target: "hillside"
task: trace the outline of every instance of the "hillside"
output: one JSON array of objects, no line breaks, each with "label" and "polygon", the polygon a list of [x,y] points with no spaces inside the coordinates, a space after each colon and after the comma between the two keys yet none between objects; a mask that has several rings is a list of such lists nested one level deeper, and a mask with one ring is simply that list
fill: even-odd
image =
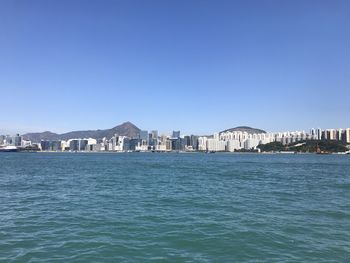
[{"label": "hillside", "polygon": [[132,138],[137,136],[140,130],[139,128],[130,122],[126,122],[122,124],[114,127],[110,129],[98,130],[74,131],[61,134],[52,133],[48,131],[40,133],[28,133],[23,135],[23,139],[30,140],[36,144],[42,140],[65,140],[77,138],[90,138],[101,139],[105,137],[109,139],[116,134],[122,136],[127,136]]},{"label": "hillside", "polygon": [[230,132],[236,131],[247,132],[249,134],[256,134],[261,133],[265,133],[267,132],[261,129],[253,128],[246,126],[239,126],[234,128],[233,128],[222,131],[223,132],[231,131]]},{"label": "hillside", "polygon": [[283,145],[282,143],[278,142],[272,142],[267,144],[259,145],[258,148],[263,152],[272,152],[287,151],[317,153],[315,152],[320,151],[326,153],[345,152],[349,149],[341,143],[336,141],[325,140],[323,141],[309,140],[307,141],[294,143],[289,145]]}]

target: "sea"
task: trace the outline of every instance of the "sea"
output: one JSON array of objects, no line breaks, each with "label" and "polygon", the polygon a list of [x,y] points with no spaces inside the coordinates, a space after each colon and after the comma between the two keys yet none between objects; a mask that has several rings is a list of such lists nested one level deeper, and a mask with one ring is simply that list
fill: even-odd
[{"label": "sea", "polygon": [[0,153],[0,262],[350,262],[350,155],[216,153],[212,154],[198,153]]}]

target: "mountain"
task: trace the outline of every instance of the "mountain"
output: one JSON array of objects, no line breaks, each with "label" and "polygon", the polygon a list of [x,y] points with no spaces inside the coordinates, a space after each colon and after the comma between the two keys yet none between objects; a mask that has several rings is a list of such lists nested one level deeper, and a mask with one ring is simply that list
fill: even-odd
[{"label": "mountain", "polygon": [[222,131],[223,132],[231,131],[230,132],[236,131],[247,132],[249,134],[266,133],[266,131],[259,129],[253,128],[246,126],[240,126],[233,128]]},{"label": "mountain", "polygon": [[44,131],[46,132],[38,133],[28,133],[23,135],[23,138],[26,140],[31,140],[33,142],[40,142],[42,140],[58,140],[59,136],[59,134],[53,133],[49,131]]},{"label": "mountain", "polygon": [[60,134],[53,133],[48,131],[40,133],[28,133],[23,135],[23,139],[29,140],[35,143],[37,143],[43,140],[64,140],[80,138],[88,138],[101,139],[105,137],[109,139],[116,134],[120,136],[127,136],[132,138],[137,137],[138,133],[139,133],[140,129],[130,122],[126,122],[114,127],[110,129],[98,130],[76,131]]}]

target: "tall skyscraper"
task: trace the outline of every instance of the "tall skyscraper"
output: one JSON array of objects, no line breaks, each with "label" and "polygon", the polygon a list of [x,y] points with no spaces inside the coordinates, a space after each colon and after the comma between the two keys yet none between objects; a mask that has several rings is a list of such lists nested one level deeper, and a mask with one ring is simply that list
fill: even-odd
[{"label": "tall skyscraper", "polygon": [[198,136],[194,135],[191,135],[191,143],[193,150],[197,150],[198,148]]},{"label": "tall skyscraper", "polygon": [[148,131],[146,130],[140,130],[139,135],[140,136],[138,136],[140,140],[147,141],[148,141]]},{"label": "tall skyscraper", "polygon": [[152,139],[158,139],[158,131],[157,130],[153,130],[151,131]]},{"label": "tall skyscraper", "polygon": [[173,131],[172,134],[172,138],[175,139],[180,138],[180,131]]},{"label": "tall skyscraper", "polygon": [[322,131],[319,127],[316,131],[316,138],[317,140],[321,140],[322,138]]},{"label": "tall skyscraper", "polygon": [[345,131],[345,139],[346,143],[350,143],[350,128],[347,128]]},{"label": "tall skyscraper", "polygon": [[22,137],[18,134],[17,133],[15,137],[14,135],[13,142],[14,146],[21,146],[22,142]]},{"label": "tall skyscraper", "polygon": [[0,145],[3,145],[5,140],[5,136],[4,135],[0,135]]}]

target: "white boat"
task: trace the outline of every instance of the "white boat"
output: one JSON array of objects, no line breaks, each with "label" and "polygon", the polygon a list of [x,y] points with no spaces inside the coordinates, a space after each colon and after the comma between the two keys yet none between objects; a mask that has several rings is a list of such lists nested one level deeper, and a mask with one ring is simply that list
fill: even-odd
[{"label": "white boat", "polygon": [[15,146],[0,146],[0,152],[17,152],[18,150],[19,149]]}]

